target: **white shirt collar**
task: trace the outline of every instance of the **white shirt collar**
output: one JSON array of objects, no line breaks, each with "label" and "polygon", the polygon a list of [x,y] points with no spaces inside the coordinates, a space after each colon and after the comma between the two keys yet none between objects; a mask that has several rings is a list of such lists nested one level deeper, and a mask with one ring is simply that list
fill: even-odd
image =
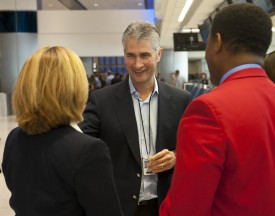
[{"label": "white shirt collar", "polygon": [[[130,92],[132,96],[135,92],[137,92],[132,82],[131,77],[129,77],[129,82]],[[152,95],[154,95],[155,92],[158,93],[158,84],[156,78],[154,78],[155,85],[154,86],[154,90]]]},{"label": "white shirt collar", "polygon": [[72,127],[76,130],[82,133],[84,133],[82,131],[77,124],[78,123],[72,122],[70,124],[71,128]]}]

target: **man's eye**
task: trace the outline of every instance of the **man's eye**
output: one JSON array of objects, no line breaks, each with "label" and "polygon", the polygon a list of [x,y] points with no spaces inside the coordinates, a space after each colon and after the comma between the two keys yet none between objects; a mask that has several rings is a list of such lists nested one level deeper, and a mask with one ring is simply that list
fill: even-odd
[{"label": "man's eye", "polygon": [[151,56],[148,54],[143,54],[145,55],[141,55],[141,58],[145,59],[143,58],[149,58]]},{"label": "man's eye", "polygon": [[135,56],[133,55],[127,55],[127,58],[135,58]]}]

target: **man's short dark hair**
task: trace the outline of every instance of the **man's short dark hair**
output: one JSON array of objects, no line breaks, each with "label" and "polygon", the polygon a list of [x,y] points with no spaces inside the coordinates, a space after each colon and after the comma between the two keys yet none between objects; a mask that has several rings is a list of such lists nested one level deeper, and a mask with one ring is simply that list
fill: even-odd
[{"label": "man's short dark hair", "polygon": [[249,3],[240,4],[230,5],[224,8],[219,12],[217,14],[214,19],[211,31],[211,36],[213,36],[217,33],[220,33],[223,41],[228,51],[234,54],[242,52],[247,52],[255,54],[264,57],[270,45],[272,38],[272,22],[268,14],[264,10],[257,6]]}]

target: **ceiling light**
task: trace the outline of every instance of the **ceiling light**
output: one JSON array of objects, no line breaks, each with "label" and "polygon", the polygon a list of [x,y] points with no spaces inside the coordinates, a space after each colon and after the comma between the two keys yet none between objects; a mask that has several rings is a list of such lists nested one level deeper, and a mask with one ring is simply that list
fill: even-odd
[{"label": "ceiling light", "polygon": [[98,3],[94,3],[93,5],[94,7],[98,7],[100,5]]},{"label": "ceiling light", "polygon": [[144,5],[141,3],[136,4],[139,6],[140,6]]},{"label": "ceiling light", "polygon": [[182,29],[181,31],[184,33],[197,33],[201,31],[198,29]]},{"label": "ceiling light", "polygon": [[193,0],[187,0],[184,6],[178,19],[178,22],[182,22],[183,21],[185,17],[193,2]]}]

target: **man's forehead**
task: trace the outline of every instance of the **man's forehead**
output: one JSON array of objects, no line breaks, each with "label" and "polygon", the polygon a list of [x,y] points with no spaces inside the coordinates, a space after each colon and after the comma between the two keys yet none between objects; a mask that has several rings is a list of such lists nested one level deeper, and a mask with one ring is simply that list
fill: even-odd
[{"label": "man's forehead", "polygon": [[125,53],[130,54],[136,54],[140,55],[145,54],[152,54],[153,52],[154,51],[150,51],[148,50],[144,51],[130,50],[126,50]]}]

